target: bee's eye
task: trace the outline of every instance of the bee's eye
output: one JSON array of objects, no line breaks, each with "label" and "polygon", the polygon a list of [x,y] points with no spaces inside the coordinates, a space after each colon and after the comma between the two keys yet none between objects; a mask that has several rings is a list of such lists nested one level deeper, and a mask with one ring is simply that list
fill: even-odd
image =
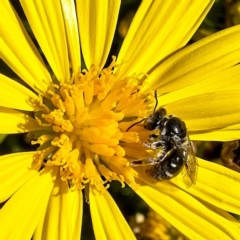
[{"label": "bee's eye", "polygon": [[149,118],[145,120],[144,124],[144,128],[148,130],[154,130],[157,126],[155,119]]},{"label": "bee's eye", "polygon": [[157,116],[159,117],[157,118],[161,118],[161,119],[165,117],[166,115],[167,114],[165,109],[164,108],[160,108],[157,110],[156,111],[154,114]]}]

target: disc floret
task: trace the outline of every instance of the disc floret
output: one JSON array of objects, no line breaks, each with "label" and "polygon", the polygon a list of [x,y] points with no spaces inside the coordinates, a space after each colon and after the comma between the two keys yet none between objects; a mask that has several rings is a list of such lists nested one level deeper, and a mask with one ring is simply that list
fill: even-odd
[{"label": "disc floret", "polygon": [[88,71],[84,70],[78,76],[66,83],[55,83],[50,86],[47,92],[41,99],[39,106],[42,110],[35,113],[35,117],[38,122],[43,128],[43,132],[34,143],[40,144],[37,162],[40,169],[46,166],[59,166],[61,179],[68,182],[71,188],[82,189],[88,184],[95,186],[97,190],[101,192],[108,187],[107,181],[117,180],[121,182],[123,186],[125,182],[136,188],[135,178],[138,174],[133,168],[129,166],[129,157],[131,157],[131,150],[136,146],[130,144],[139,144],[139,136],[137,132],[126,132],[127,127],[131,124],[130,120],[143,116],[149,111],[149,102],[145,98],[141,97],[138,91],[139,85],[139,79],[135,76],[119,79],[116,72],[114,72],[115,64],[115,58],[109,67],[101,70],[94,64]]}]

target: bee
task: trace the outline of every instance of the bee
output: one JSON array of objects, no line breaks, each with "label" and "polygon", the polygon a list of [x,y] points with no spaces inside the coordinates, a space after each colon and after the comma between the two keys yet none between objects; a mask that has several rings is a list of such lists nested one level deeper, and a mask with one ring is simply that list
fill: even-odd
[{"label": "bee", "polygon": [[156,130],[159,131],[158,134],[150,134],[149,137],[148,142],[142,144],[149,149],[153,149],[155,153],[154,157],[145,158],[145,159],[134,160],[129,164],[134,167],[139,166],[151,166],[146,171],[149,176],[153,179],[158,181],[167,180],[172,178],[178,175],[185,166],[187,172],[183,175],[185,176],[190,180],[187,184],[189,186],[196,183],[197,169],[197,161],[193,149],[192,144],[188,136],[186,125],[181,119],[173,115],[167,116],[167,112],[164,108],[160,108],[156,110],[158,103],[157,96],[157,92],[155,91],[156,104],[152,114],[138,122],[130,126],[127,131],[134,126],[144,121],[143,126],[146,129],[150,131]]}]

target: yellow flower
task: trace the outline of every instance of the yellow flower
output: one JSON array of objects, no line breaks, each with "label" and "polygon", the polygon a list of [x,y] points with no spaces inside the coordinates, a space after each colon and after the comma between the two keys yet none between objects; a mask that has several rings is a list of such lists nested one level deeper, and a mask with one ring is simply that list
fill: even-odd
[{"label": "yellow flower", "polygon": [[[0,131],[4,134],[28,132],[33,136],[32,144],[40,144],[37,151],[11,154],[0,157],[0,200],[5,203],[0,212],[0,239],[48,239],[79,239],[81,230],[83,197],[82,192],[89,201],[94,231],[96,239],[136,239],[107,190],[110,181],[115,180],[132,187],[151,207],[190,239],[238,239],[240,232],[240,226],[237,220],[228,212],[240,214],[239,200],[240,174],[224,167],[198,159],[199,166],[196,185],[187,188],[182,180],[181,173],[170,181],[152,182],[142,169],[131,167],[129,161],[144,158],[149,154],[141,143],[147,140],[149,133],[139,125],[126,132],[131,124],[148,116],[153,110],[155,104],[154,91],[158,92],[159,107],[164,106],[169,114],[176,115],[185,121],[191,140],[224,140],[238,139],[240,131],[240,95],[238,78],[240,73],[239,56],[240,50],[239,41],[240,27],[236,26],[210,36],[188,47],[183,48],[206,15],[213,2],[209,0],[194,1],[190,0],[174,1],[143,1],[136,14],[117,58],[113,57],[112,63],[105,67],[116,25],[120,5],[120,1],[90,1],[80,0],[76,1],[76,8],[73,0],[50,1],[20,1],[25,14],[41,51],[39,52],[8,0],[1,0],[0,5],[0,40],[1,58],[22,80],[17,82],[2,74],[0,76]],[[86,65],[86,71],[81,65],[81,55]]]}]

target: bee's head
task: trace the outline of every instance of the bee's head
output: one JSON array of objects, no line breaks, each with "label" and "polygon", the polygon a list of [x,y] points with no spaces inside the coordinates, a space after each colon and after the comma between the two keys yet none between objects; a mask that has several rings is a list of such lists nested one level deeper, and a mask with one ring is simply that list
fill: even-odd
[{"label": "bee's head", "polygon": [[148,130],[155,130],[160,127],[162,121],[166,115],[166,110],[164,108],[160,108],[157,110],[152,114],[148,116],[144,122],[144,128]]}]

